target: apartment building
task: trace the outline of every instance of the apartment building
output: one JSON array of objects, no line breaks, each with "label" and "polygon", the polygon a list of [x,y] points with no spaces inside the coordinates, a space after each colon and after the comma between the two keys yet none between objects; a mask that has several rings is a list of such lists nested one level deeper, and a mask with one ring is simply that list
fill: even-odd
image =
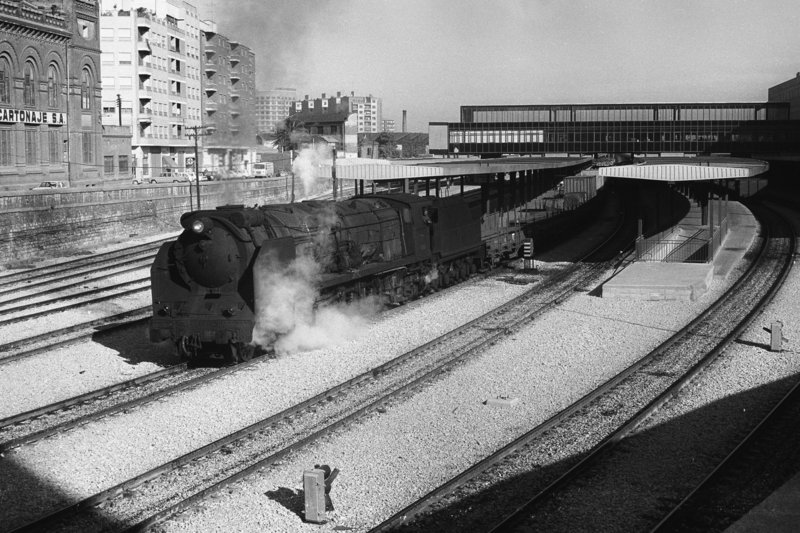
[{"label": "apartment building", "polygon": [[249,175],[255,159],[257,128],[255,114],[256,97],[255,86],[255,55],[250,48],[234,39],[218,33],[216,23],[203,20],[201,36],[203,80],[203,125],[208,128],[204,140],[203,164],[206,169],[219,171],[224,174],[237,173]]},{"label": "apartment building", "polygon": [[191,3],[180,0],[103,0],[100,24],[100,40],[102,68],[102,120],[105,125],[127,125],[131,127],[132,165],[136,177],[146,181],[172,176],[178,171],[186,169],[193,170],[195,161],[195,128],[202,123],[202,87],[200,21],[197,8]]},{"label": "apartment building", "polygon": [[256,101],[255,108],[257,131],[260,133],[275,133],[276,129],[276,124],[282,123],[292,112],[293,108],[293,104],[296,99],[296,89],[292,88],[276,88],[269,90],[256,92]]},{"label": "apartment building", "polygon": [[357,133],[377,133],[382,131],[382,100],[372,95],[364,96],[357,96],[353,90],[349,95],[342,96],[341,92],[337,92],[336,97],[327,97],[323,92],[321,98],[312,99],[306,94],[304,99],[295,102],[293,114],[306,113],[345,112],[352,114],[357,128]]}]

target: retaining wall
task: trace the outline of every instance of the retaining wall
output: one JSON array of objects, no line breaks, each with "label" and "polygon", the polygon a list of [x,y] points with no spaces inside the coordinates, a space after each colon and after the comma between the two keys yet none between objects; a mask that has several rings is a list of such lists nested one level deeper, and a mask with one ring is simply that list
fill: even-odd
[{"label": "retaining wall", "polygon": [[[135,235],[142,236],[181,230],[179,223],[180,215],[196,207],[196,190],[194,184],[171,184],[61,190],[57,192],[37,191],[0,194],[0,265],[6,265],[15,261],[45,257],[53,257],[111,242],[120,242]],[[205,209],[227,204],[259,205],[286,202],[290,195],[291,179],[276,178],[271,179],[201,182],[201,207]],[[297,200],[304,193],[297,183]]]}]

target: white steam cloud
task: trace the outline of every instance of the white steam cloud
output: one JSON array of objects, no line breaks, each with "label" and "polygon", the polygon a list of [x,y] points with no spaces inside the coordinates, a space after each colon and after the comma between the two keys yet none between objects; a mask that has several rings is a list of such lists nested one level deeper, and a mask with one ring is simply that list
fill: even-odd
[{"label": "white steam cloud", "polygon": [[[265,348],[273,348],[276,355],[285,355],[333,346],[355,338],[364,331],[370,317],[378,313],[380,309],[380,301],[375,297],[333,305],[316,305],[319,295],[318,284],[324,268],[309,250],[307,254],[298,256],[288,263],[277,260],[275,254],[266,254],[257,260],[254,268],[256,311],[256,321],[253,333],[253,342]],[[327,255],[325,236],[329,235],[330,229],[337,220],[332,209],[319,213],[317,220],[320,227],[318,249],[323,257]]]},{"label": "white steam cloud", "polygon": [[318,169],[321,163],[330,160],[332,156],[331,148],[324,144],[318,145],[313,148],[304,148],[300,151],[292,164],[292,170],[295,175],[300,178],[303,186],[306,197],[314,192],[317,181],[320,178]]}]

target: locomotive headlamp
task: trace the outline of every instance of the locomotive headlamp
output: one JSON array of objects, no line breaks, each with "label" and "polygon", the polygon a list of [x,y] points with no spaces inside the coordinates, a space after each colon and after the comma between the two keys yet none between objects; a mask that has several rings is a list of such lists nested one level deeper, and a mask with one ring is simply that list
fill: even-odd
[{"label": "locomotive headlamp", "polygon": [[194,221],[193,220],[191,227],[192,231],[193,231],[198,234],[202,234],[206,227],[202,219],[198,219]]}]

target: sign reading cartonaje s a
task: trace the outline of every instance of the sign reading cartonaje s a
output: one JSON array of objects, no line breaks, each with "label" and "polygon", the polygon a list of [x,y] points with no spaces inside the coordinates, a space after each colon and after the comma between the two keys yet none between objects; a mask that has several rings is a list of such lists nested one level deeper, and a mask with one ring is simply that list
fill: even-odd
[{"label": "sign reading cartonaje s a", "polygon": [[56,112],[0,108],[0,122],[7,123],[45,124],[64,125],[66,121],[66,114],[62,112]]}]

